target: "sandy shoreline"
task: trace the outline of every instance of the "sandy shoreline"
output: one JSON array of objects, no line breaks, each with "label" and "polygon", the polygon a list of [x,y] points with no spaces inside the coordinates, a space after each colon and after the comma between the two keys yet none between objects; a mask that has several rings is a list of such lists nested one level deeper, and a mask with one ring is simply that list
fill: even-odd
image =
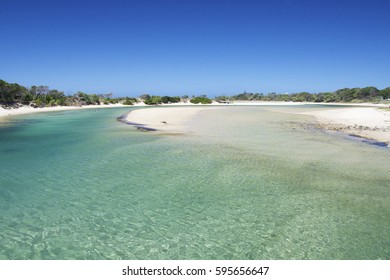
[{"label": "sandy shoreline", "polygon": [[131,107],[127,105],[117,104],[112,104],[108,105],[88,105],[80,107],[74,106],[59,106],[53,107],[35,108],[28,106],[24,106],[14,109],[5,109],[1,107],[0,108],[0,118],[10,117],[12,116],[30,114],[36,113],[51,112],[62,111],[71,110],[75,110],[99,108],[110,108],[129,107]]},{"label": "sandy shoreline", "polygon": [[264,105],[273,106],[281,106],[312,105],[335,106],[339,106],[346,107],[344,106],[357,107],[374,107],[385,108],[389,106],[388,104],[384,104],[364,103],[327,103],[305,102],[297,102],[287,101],[289,102],[281,101],[236,101],[227,105],[235,105],[244,106],[242,105],[251,106],[249,105],[256,106],[266,106]]},{"label": "sandy shoreline", "polygon": [[[310,123],[314,128],[337,131],[390,144],[390,110],[370,107],[354,107],[348,108],[323,108],[311,111],[296,113],[316,117]],[[195,107],[165,107],[145,108],[138,110],[131,111],[126,118],[126,122],[141,124],[146,127],[151,128],[166,133],[185,133],[190,131],[189,123],[198,114],[207,109],[218,109],[222,107],[193,106]]]},{"label": "sandy shoreline", "polygon": [[[367,107],[386,107],[389,105],[381,104],[359,103],[358,104],[344,103],[323,103],[301,102],[285,102],[271,101],[273,102],[265,101],[236,101],[228,104],[220,103],[213,101],[213,103],[208,105],[194,104],[187,102],[182,102],[170,104],[162,104],[157,107],[167,107],[186,106],[190,107],[199,106],[203,107],[208,106],[285,106],[308,105],[312,105],[345,106],[358,107],[356,106]],[[36,113],[69,110],[75,110],[93,108],[102,108],[125,107],[156,107],[154,106],[146,105],[142,102],[131,105],[114,104],[104,105],[86,105],[81,107],[71,106],[59,106],[53,107],[35,108],[28,106],[24,106],[14,109],[5,109],[0,106],[0,117],[7,117],[17,115]]]},{"label": "sandy shoreline", "polygon": [[[311,105],[348,106],[355,107],[359,106],[364,107],[386,107],[389,105],[383,104],[359,103],[324,103],[302,102],[293,102],[271,101],[236,101],[229,103],[220,103],[213,101],[212,104],[205,105],[199,104],[195,104],[188,102],[183,102],[168,104],[160,104],[159,107],[163,107],[167,106],[171,107],[176,106],[240,106],[280,106],[307,105]],[[24,106],[14,109],[5,109],[0,106],[0,117],[3,117],[16,115],[55,111],[70,110],[86,109],[91,108],[101,108],[124,107],[138,107],[142,106],[149,107],[156,107],[154,106],[146,105],[142,101],[133,105],[114,104],[104,105],[87,105],[79,107],[75,106],[59,106],[53,107],[35,108],[28,106]]]},{"label": "sandy shoreline", "polygon": [[[0,119],[4,119],[11,116],[18,115],[44,112],[48,112],[68,110],[76,110],[94,108],[105,108],[126,107],[130,108],[144,106],[143,108],[129,112],[122,120],[127,123],[139,124],[143,127],[150,128],[165,133],[185,133],[190,131],[190,123],[201,111],[233,106],[264,106],[281,105],[290,106],[306,104],[319,104],[317,103],[271,102],[244,102],[246,101],[227,104],[214,103],[210,105],[195,105],[189,102],[158,106],[146,106],[142,102],[132,106],[128,106],[120,104],[100,105],[91,105],[80,107],[68,106],[64,106],[45,108],[34,108],[25,106],[15,109],[5,109],[0,107]],[[387,107],[383,104],[342,104],[338,103],[332,104],[327,103],[322,105],[340,105],[344,107],[337,108],[324,108],[298,113],[311,116],[315,118],[310,124],[315,128],[328,130],[339,131],[349,134],[371,139],[390,144],[390,110],[377,108],[378,107]],[[352,106],[346,109],[344,106]]]},{"label": "sandy shoreline", "polygon": [[300,114],[313,116],[316,120],[312,124],[316,128],[343,132],[352,135],[375,140],[389,144],[390,144],[390,109],[366,108],[340,108],[338,109],[327,109],[298,113]]}]

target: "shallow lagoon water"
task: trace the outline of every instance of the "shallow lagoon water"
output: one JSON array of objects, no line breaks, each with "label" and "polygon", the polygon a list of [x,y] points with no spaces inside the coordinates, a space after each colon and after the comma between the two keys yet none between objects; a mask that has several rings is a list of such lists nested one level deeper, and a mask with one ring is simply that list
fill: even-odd
[{"label": "shallow lagoon water", "polygon": [[289,113],[308,109],[297,105],[288,109],[272,106],[249,107],[245,106],[203,111],[191,125],[192,133],[184,135],[159,135],[153,132],[139,132],[134,127],[117,122],[116,118],[126,112],[127,108],[57,112],[16,117],[0,129],[0,259],[390,259],[390,153],[388,148],[373,146],[338,135],[306,130],[296,124],[309,118]]}]

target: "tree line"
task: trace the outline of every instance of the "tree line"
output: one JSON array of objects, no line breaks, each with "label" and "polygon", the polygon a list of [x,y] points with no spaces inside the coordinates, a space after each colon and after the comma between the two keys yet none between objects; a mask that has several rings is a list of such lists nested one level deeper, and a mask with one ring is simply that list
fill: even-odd
[{"label": "tree line", "polygon": [[[211,104],[212,100],[205,95],[195,96],[191,98],[187,95],[180,96],[160,96],[145,94],[140,96],[139,99],[130,97],[113,98],[113,93],[103,94],[88,94],[80,91],[72,95],[65,95],[63,91],[51,89],[47,86],[32,86],[28,88],[16,83],[8,83],[0,78],[0,106],[5,107],[18,107],[22,105],[29,105],[35,107],[70,106],[96,105],[105,104],[113,104],[120,103],[126,105],[132,105],[142,100],[147,105],[151,105],[168,104],[182,102],[190,102],[194,104]],[[288,94],[284,94],[270,93],[266,94],[260,93],[241,93],[231,96],[217,96],[214,100],[221,102],[240,100],[245,101],[281,101],[304,102],[344,102],[348,103],[369,102],[377,103],[386,100],[390,99],[390,86],[381,90],[375,87],[371,86],[362,88],[345,88],[337,90],[333,92],[325,92],[315,93],[303,92]]]},{"label": "tree line", "polygon": [[212,100],[203,95],[190,99],[188,95],[178,96],[158,96],[146,94],[140,96],[139,99],[130,97],[112,98],[113,93],[103,94],[88,94],[80,91],[72,95],[65,95],[64,92],[55,89],[51,89],[47,86],[32,86],[29,88],[23,86],[16,83],[8,83],[5,81],[0,79],[0,107],[13,108],[25,105],[36,107],[70,106],[98,105],[103,104],[113,104],[120,103],[124,105],[132,105],[141,101],[148,105],[171,104],[183,101],[185,102],[189,101],[195,104],[211,104]]},{"label": "tree line", "polygon": [[173,97],[169,96],[150,96],[149,94],[145,94],[140,96],[140,99],[143,100],[146,105],[150,105],[169,104],[181,102],[186,102],[188,101],[194,104],[210,104],[212,103],[212,99],[208,98],[206,95],[194,96],[190,99],[188,95],[183,95],[182,97],[176,96]]},{"label": "tree line", "polygon": [[245,92],[231,96],[222,96],[216,97],[216,100],[226,101],[229,100],[263,101],[281,101],[304,102],[344,102],[348,103],[371,102],[376,103],[385,100],[390,99],[390,86],[381,90],[375,87],[371,86],[370,87],[358,88],[347,88],[339,89],[333,92],[325,92],[315,93],[303,92],[288,94],[284,94],[270,93],[266,94],[260,93],[249,93]]},{"label": "tree line", "polygon": [[112,93],[104,94],[88,94],[80,91],[72,95],[66,96],[63,91],[60,91],[55,89],[51,89],[47,86],[32,86],[27,88],[16,83],[8,83],[5,81],[0,79],[0,106],[5,107],[18,107],[22,105],[29,105],[35,107],[71,106],[95,105],[106,104],[112,104],[121,103],[127,105],[133,105],[133,103],[138,101],[134,98],[124,97],[126,98],[113,98]]}]

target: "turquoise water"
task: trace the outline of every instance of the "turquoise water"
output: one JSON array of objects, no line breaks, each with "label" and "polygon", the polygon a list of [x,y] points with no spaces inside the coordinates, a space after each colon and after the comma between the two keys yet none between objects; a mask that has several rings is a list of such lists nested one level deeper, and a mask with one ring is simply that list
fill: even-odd
[{"label": "turquoise water", "polygon": [[[388,148],[377,147],[328,133],[307,130],[296,124],[306,121],[307,117],[289,114],[279,107],[233,107],[224,109],[203,111],[192,124],[193,132],[186,135],[167,136],[152,132],[141,132],[128,125],[116,121],[116,117],[126,112],[127,108],[59,112],[16,117],[0,125],[0,259],[390,259],[390,153]],[[301,111],[308,108],[298,106],[288,110]]]}]

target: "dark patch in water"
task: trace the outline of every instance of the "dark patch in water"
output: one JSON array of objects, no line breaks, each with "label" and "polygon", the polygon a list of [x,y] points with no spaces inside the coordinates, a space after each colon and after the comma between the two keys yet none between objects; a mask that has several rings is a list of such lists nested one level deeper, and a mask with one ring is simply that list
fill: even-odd
[{"label": "dark patch in water", "polygon": [[381,147],[388,147],[388,144],[387,144],[383,142],[376,141],[370,140],[363,140],[364,143],[367,143],[371,145],[375,145]]},{"label": "dark patch in water", "polygon": [[143,126],[136,126],[138,130],[145,131],[158,131],[156,129]]},{"label": "dark patch in water", "polygon": [[128,125],[130,125],[135,126],[138,130],[145,131],[157,131],[156,129],[147,127],[142,124],[131,122],[127,121],[127,117],[129,113],[125,113],[118,117],[117,120]]},{"label": "dark patch in water", "polygon": [[10,154],[8,153],[16,153],[22,150],[18,148],[9,148],[7,149],[2,149],[1,152],[6,154],[6,153]]},{"label": "dark patch in water", "polygon": [[376,146],[383,147],[388,147],[388,144],[386,143],[371,139],[369,139],[362,137],[358,135],[352,134],[348,134],[348,138],[352,139],[353,140],[357,140],[362,142],[365,143]]}]

